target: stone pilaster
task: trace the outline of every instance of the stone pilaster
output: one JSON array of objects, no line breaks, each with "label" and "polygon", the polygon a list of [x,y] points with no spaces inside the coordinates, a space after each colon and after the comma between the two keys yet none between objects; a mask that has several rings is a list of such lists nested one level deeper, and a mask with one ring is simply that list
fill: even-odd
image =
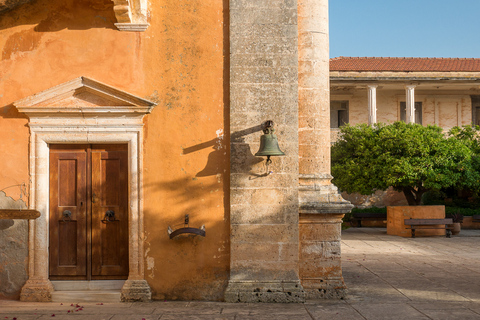
[{"label": "stone pilaster", "polygon": [[[225,300],[229,302],[303,302],[305,297],[298,275],[299,238],[298,227],[298,108],[297,1],[276,1],[264,0],[246,1],[230,0],[230,84],[231,176],[230,188],[231,258],[231,271],[229,283],[225,293]],[[258,151],[262,131],[260,125],[267,120],[273,120],[280,147],[287,156],[272,158],[273,162],[268,169],[274,172],[266,175],[265,158],[252,156]]]},{"label": "stone pilaster", "polygon": [[340,298],[345,296],[345,287],[342,276],[340,255],[341,221],[344,214],[350,211],[353,206],[339,195],[336,187],[331,183],[330,166],[330,108],[329,85],[329,52],[328,29],[328,0],[298,0],[299,94],[299,209],[300,217],[300,276],[307,298]]}]

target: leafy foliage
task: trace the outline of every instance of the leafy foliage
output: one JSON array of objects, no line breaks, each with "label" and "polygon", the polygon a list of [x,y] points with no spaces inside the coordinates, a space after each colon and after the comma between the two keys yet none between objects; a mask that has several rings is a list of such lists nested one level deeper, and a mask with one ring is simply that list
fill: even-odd
[{"label": "leafy foliage", "polygon": [[[445,209],[446,215],[450,216],[454,214],[460,214],[464,216],[467,216],[480,215],[480,208],[475,209],[471,208],[466,208],[450,206],[445,206]],[[387,213],[387,207],[370,207],[368,208],[353,208],[351,213],[349,214],[352,215],[357,212],[360,213]],[[350,220],[344,219],[345,221],[349,221]]]},{"label": "leafy foliage", "polygon": [[386,214],[387,212],[387,207],[370,207],[366,208],[353,208],[351,212],[354,213],[379,213]]},{"label": "leafy foliage", "polygon": [[479,215],[480,213],[480,209],[465,208],[453,207],[446,206],[445,209],[446,215],[460,214],[463,216],[468,216]]},{"label": "leafy foliage", "polygon": [[[362,125],[352,126],[348,125],[341,128],[341,138],[332,148],[332,173],[335,178],[333,182],[342,190],[351,193],[371,194],[376,190],[384,190],[391,186],[396,190],[404,193],[410,205],[420,205],[424,192],[453,186],[472,187],[476,185],[480,179],[480,171],[476,170],[475,155],[471,146],[472,142],[466,138],[460,139],[460,133],[452,133],[448,136],[444,135],[441,128],[434,126],[425,127],[417,124],[407,124],[403,122],[396,122],[390,125],[378,124],[374,126]],[[478,164],[480,169],[480,160]]]},{"label": "leafy foliage", "polygon": [[469,175],[465,175],[465,179],[467,179],[462,185],[463,187],[473,191],[477,197],[480,187],[480,174],[479,176],[480,168],[480,126],[465,126],[461,128],[457,127],[452,128],[449,132],[450,137],[454,138],[458,140],[470,149],[473,153],[472,157],[470,161],[470,171],[468,171]]}]

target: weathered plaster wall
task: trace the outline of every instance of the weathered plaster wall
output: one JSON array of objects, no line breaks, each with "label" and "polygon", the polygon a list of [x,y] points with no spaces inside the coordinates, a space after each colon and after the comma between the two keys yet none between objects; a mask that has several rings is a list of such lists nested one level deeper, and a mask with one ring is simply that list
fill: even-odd
[{"label": "weathered plaster wall", "polygon": [[[228,149],[226,143],[229,131],[226,127],[228,104],[228,69],[224,58],[228,44],[225,40],[228,1],[152,1],[149,6],[149,27],[146,32],[119,32],[114,24],[113,2],[109,0],[59,1],[38,0],[9,11],[0,16],[0,135],[6,138],[0,141],[0,168],[0,188],[28,181],[28,120],[11,106],[12,102],[80,76],[86,76],[158,103],[152,114],[146,116],[144,133],[145,257],[146,280],[150,283],[154,299],[222,299],[229,271]],[[206,238],[192,237],[168,240],[167,227],[177,228],[183,221],[185,214],[190,214],[190,226],[199,227],[205,223],[207,234]]]},{"label": "weathered plaster wall", "polygon": [[[10,219],[0,219],[0,299],[18,299],[20,290],[27,279],[28,257],[28,220]],[[25,209],[27,204],[22,200],[15,201],[12,197],[7,197],[3,191],[0,191],[0,209]]]}]

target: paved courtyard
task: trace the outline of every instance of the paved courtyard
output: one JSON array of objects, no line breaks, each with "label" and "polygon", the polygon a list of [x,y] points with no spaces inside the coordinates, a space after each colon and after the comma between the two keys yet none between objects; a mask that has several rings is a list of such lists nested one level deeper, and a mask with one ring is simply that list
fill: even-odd
[{"label": "paved courtyard", "polygon": [[126,319],[130,320],[155,319],[167,320],[172,319],[200,320],[221,319],[274,319],[327,320],[344,319],[406,319],[410,320],[423,319],[480,319],[480,230],[462,230],[461,234],[448,239],[443,237],[418,238],[414,239],[386,235],[386,228],[351,228],[343,232],[342,241],[342,253],[344,278],[350,291],[347,300],[327,301],[309,301],[304,304],[234,304],[211,302],[156,301],[151,303],[83,303],[77,305],[53,303],[24,303],[16,301],[0,301],[0,319],[113,319]]}]

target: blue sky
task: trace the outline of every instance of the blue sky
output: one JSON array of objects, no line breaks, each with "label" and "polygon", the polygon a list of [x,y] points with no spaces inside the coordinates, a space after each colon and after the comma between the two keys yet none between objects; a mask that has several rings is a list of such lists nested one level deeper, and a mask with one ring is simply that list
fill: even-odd
[{"label": "blue sky", "polygon": [[330,26],[330,57],[346,56],[363,57],[443,57],[480,58],[480,0],[333,0],[329,0]]}]

